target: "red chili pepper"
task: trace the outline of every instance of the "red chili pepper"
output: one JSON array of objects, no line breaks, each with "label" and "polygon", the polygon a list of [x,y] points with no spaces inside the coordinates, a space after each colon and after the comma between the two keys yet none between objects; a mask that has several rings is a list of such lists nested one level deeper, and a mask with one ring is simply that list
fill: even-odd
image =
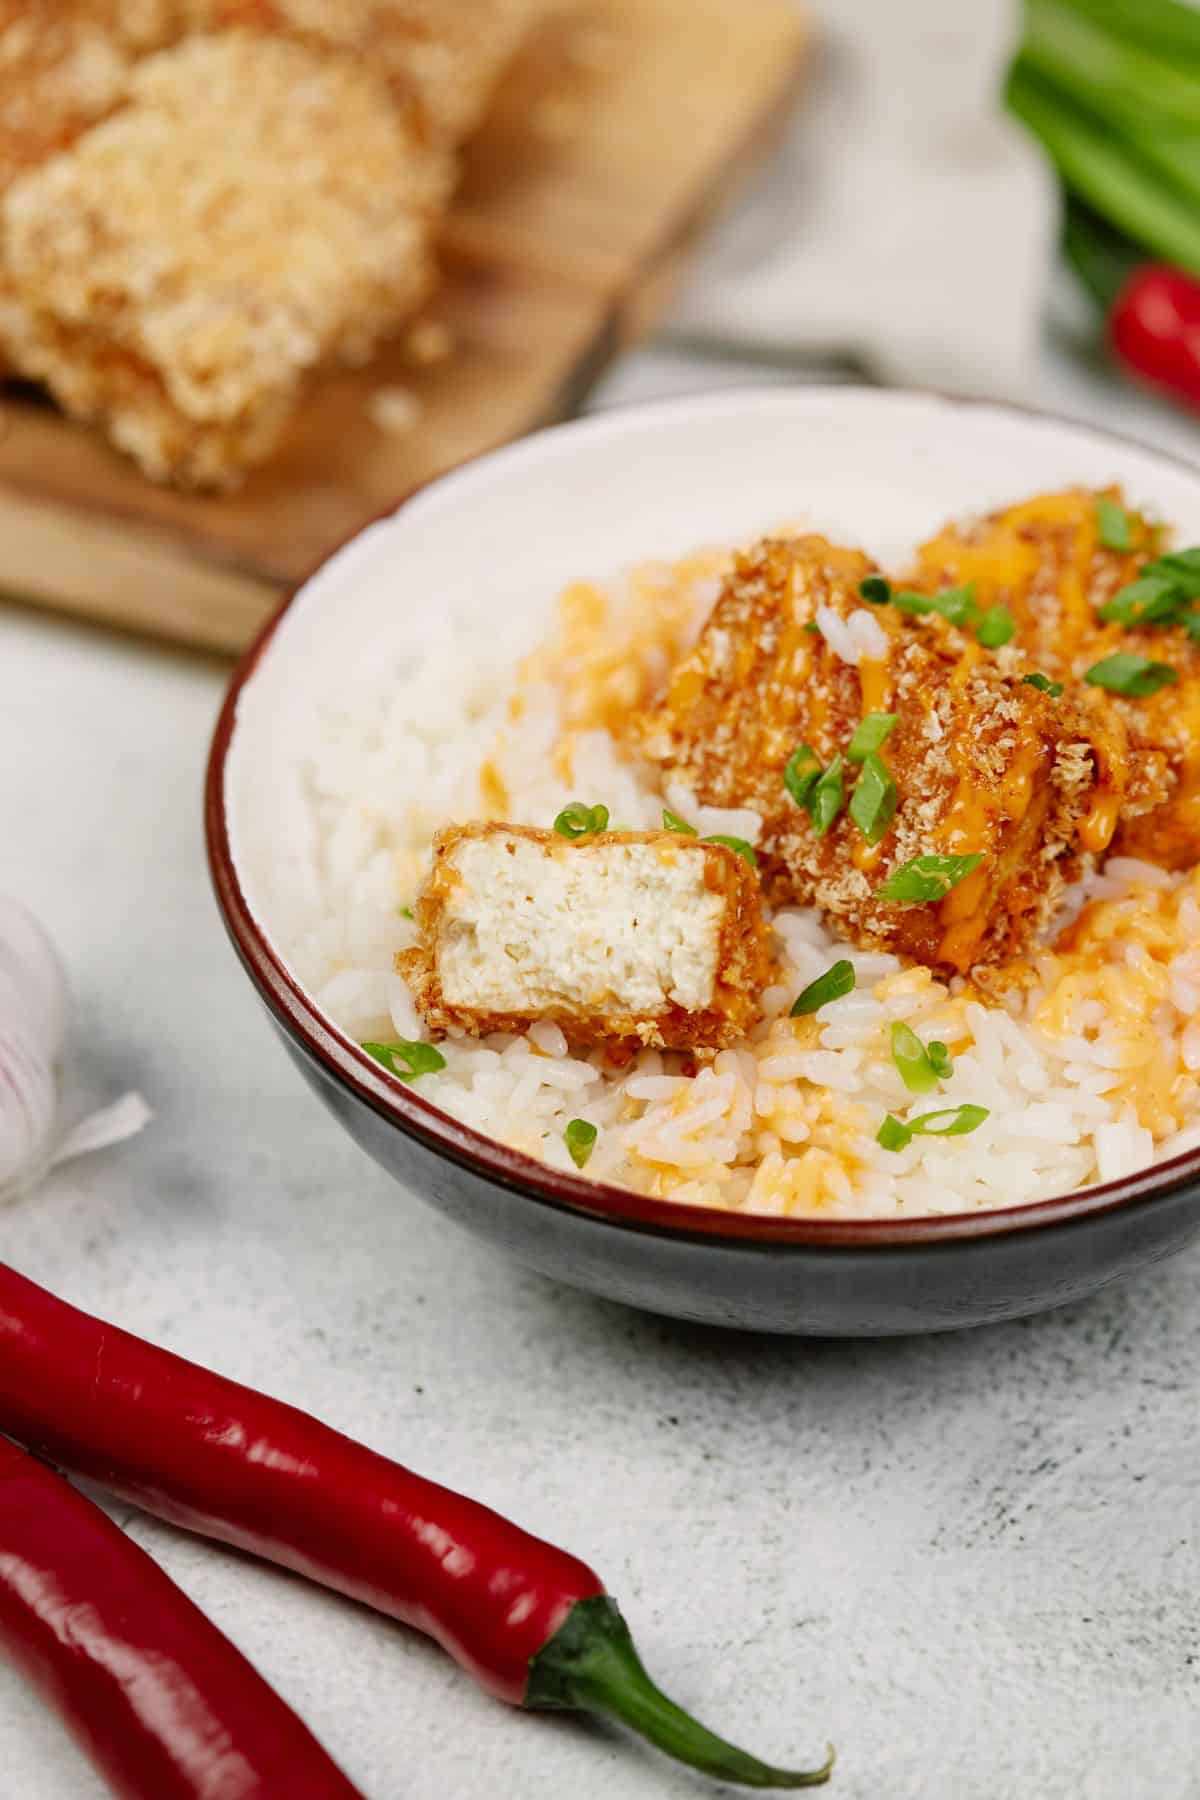
[{"label": "red chili pepper", "polygon": [[1116,295],[1109,317],[1109,333],[1115,352],[1133,372],[1194,408],[1200,408],[1200,281],[1177,269],[1160,265],[1143,265],[1135,269]]},{"label": "red chili pepper", "polygon": [[810,1772],[774,1769],[717,1738],[662,1695],[643,1669],[624,1621],[596,1575],[584,1563],[525,1532],[488,1509],[408,1471],[308,1416],[78,1312],[0,1263],[0,1430],[160,1517],[303,1573],[431,1636],[493,1693],[515,1705],[606,1712],[680,1760],[722,1779],[754,1787],[800,1788],[827,1781],[833,1760]]},{"label": "red chili pepper", "polygon": [[129,1800],[364,1800],[306,1727],[250,1664],[148,1556],[95,1505],[15,1445],[0,1440],[0,1644],[54,1706],[115,1791]]}]

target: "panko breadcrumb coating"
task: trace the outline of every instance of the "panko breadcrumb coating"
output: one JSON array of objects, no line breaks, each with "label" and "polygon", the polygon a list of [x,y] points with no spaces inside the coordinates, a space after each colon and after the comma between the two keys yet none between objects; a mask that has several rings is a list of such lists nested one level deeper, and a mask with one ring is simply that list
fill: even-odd
[{"label": "panko breadcrumb coating", "polygon": [[1141,574],[1145,564],[1166,550],[1163,532],[1135,512],[1128,512],[1130,548],[1117,550],[1100,541],[1098,506],[1104,499],[1126,510],[1119,488],[1100,493],[1082,489],[1039,495],[960,527],[948,526],[921,548],[912,585],[932,591],[943,585],[973,582],[979,606],[1005,605],[1011,610],[1028,664],[1063,682],[1080,682],[1088,669],[1117,652],[1171,665],[1178,679],[1141,698],[1094,690],[1097,700],[1120,718],[1129,735],[1134,760],[1159,780],[1162,802],[1150,810],[1123,808],[1112,847],[1120,853],[1179,870],[1200,862],[1200,646],[1179,626],[1130,627],[1100,618],[1098,609]]},{"label": "panko breadcrumb coating", "polygon": [[[816,537],[766,541],[739,557],[693,652],[676,667],[662,700],[633,723],[641,750],[706,806],[753,809],[764,819],[758,847],[768,897],[776,904],[816,904],[854,941],[957,972],[1010,960],[1027,948],[1088,850],[1102,850],[1115,818],[1112,793],[1128,799],[1124,735],[1119,720],[1095,714],[1088,696],[1052,698],[1023,682],[1020,653],[990,654],[940,616],[908,617],[889,605],[866,605],[857,584],[874,570],[869,558]],[[895,715],[896,723],[877,753],[896,788],[895,817],[875,844],[852,817],[853,792],[866,766],[846,758],[858,722],[871,713]],[[887,877],[916,857],[981,855],[982,862],[939,901],[902,906],[877,896]],[[840,753],[844,805],[822,836],[784,781],[789,758],[802,745],[811,746],[822,770]]]},{"label": "panko breadcrumb coating", "polygon": [[444,148],[459,144],[479,125],[500,75],[532,25],[550,9],[550,0],[180,0],[192,30],[219,30],[237,27],[295,35],[321,48],[354,54],[386,79],[399,103],[410,109],[422,137]]},{"label": "panko breadcrumb coating", "polygon": [[271,452],[308,373],[330,357],[366,358],[377,339],[411,313],[431,284],[430,219],[446,188],[445,160],[416,143],[381,79],[363,66],[282,39],[235,32],[190,40],[137,64],[124,108],[9,190],[1,211],[9,283],[0,328],[10,358],[22,374],[45,383],[68,413],[97,423],[153,477],[198,486],[230,486]]},{"label": "panko breadcrumb coating", "polygon": [[538,1019],[552,1019],[576,1045],[716,1049],[739,1041],[759,1016],[759,997],[770,976],[770,958],[757,878],[751,866],[729,848],[668,832],[598,832],[573,842],[552,831],[502,824],[477,823],[445,830],[435,839],[433,869],[415,911],[422,943],[396,958],[433,1036],[521,1031]]}]

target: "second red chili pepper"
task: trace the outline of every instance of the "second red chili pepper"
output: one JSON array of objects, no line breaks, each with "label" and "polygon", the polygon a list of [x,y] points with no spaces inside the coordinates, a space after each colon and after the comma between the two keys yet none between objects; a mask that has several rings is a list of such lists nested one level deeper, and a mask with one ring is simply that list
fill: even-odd
[{"label": "second red chili pepper", "polygon": [[827,1781],[832,1761],[808,1772],[777,1769],[717,1738],[668,1699],[648,1678],[617,1607],[589,1567],[475,1502],[418,1476],[306,1415],[81,1313],[0,1264],[0,1429],[154,1514],[291,1568],[433,1636],[491,1692],[516,1705],[601,1712],[621,1721],[670,1755],[720,1779],[758,1788],[802,1788]]},{"label": "second red chili pepper", "polygon": [[1200,410],[1200,281],[1178,269],[1154,264],[1137,267],[1118,292],[1109,314],[1109,333],[1115,351],[1135,374]]}]

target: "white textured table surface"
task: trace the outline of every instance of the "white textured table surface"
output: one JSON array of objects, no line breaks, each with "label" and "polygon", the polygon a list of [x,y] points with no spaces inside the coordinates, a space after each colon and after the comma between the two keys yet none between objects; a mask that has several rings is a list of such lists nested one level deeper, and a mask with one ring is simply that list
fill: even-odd
[{"label": "white textured table surface", "polygon": [[[1199,1486],[1200,1252],[1067,1312],[969,1335],[898,1342],[818,1344],[735,1337],[633,1315],[527,1276],[455,1231],[365,1160],[310,1097],[280,1051],[218,925],[203,864],[198,802],[207,737],[226,675],[223,667],[8,608],[0,609],[0,882],[41,911],[69,958],[79,1005],[69,1084],[76,1098],[142,1087],[159,1116],[141,1140],[68,1168],[0,1220],[0,1253],[74,1301],[312,1410],[435,1477],[474,1492],[595,1563],[621,1598],[653,1670],[680,1699],[766,1756],[813,1757],[831,1735],[843,1755],[832,1792],[848,1799],[1039,1800],[1184,1800],[1200,1791]],[[134,1516],[128,1526],[280,1687],[373,1800],[699,1796],[705,1784],[600,1730],[506,1712],[424,1642],[349,1605]],[[49,1716],[0,1668],[0,1792],[40,1800],[91,1800],[101,1789]],[[610,395],[695,382],[696,366],[648,355],[621,370]]]}]

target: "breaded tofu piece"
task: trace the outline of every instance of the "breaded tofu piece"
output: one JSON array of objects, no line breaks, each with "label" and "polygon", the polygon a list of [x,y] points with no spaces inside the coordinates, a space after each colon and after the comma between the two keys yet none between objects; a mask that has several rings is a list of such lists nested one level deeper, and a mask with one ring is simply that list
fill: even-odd
[{"label": "breaded tofu piece", "polygon": [[445,148],[457,146],[479,126],[501,74],[531,27],[550,10],[550,0],[178,0],[187,11],[190,29],[211,31],[237,27],[295,35],[320,48],[355,54],[387,80],[397,101],[411,112],[420,133],[429,142]]},{"label": "breaded tofu piece", "polygon": [[238,32],[195,38],[145,59],[132,71],[126,105],[48,163],[15,182],[0,207],[8,285],[0,311],[0,337],[19,372],[46,385],[68,414],[97,423],[153,477],[195,486],[228,487],[271,452],[310,372],[336,356],[361,359],[420,303],[431,282],[430,221],[445,192],[444,159],[417,143],[380,78],[367,68],[287,40]]},{"label": "breaded tofu piece", "polygon": [[1119,488],[1097,493],[1083,488],[1038,496],[962,526],[949,525],[920,549],[912,585],[926,590],[972,582],[978,606],[1005,605],[1011,610],[1029,665],[1062,682],[1081,682],[1087,670],[1114,654],[1125,653],[1172,666],[1178,679],[1143,697],[1104,691],[1103,702],[1120,717],[1131,742],[1131,788],[1158,789],[1158,804],[1122,809],[1112,849],[1175,869],[1200,862],[1200,646],[1179,626],[1128,626],[1101,618],[1098,611],[1165,549],[1162,532],[1133,513],[1126,514],[1132,527],[1129,550],[1108,548],[1100,539],[1098,507],[1105,500],[1125,508]]},{"label": "breaded tofu piece", "polygon": [[475,823],[444,830],[435,841],[432,873],[416,908],[421,947],[399,954],[397,962],[433,1035],[520,1031],[539,1019],[553,1020],[575,1044],[689,1049],[726,1047],[741,1038],[759,1015],[759,994],[770,978],[770,956],[757,879],[752,866],[728,848],[669,832],[600,832],[572,842],[554,832],[503,824]]},{"label": "breaded tofu piece", "polygon": [[[850,939],[940,968],[963,972],[1014,958],[1028,946],[1106,822],[1123,765],[1121,721],[1095,716],[1088,700],[1054,698],[1021,680],[1021,657],[990,654],[939,615],[914,617],[861,599],[858,583],[875,569],[866,556],[813,537],[764,541],[738,558],[693,652],[678,665],[660,702],[634,721],[633,738],[644,754],[705,806],[754,809],[764,821],[757,849],[771,904],[816,904]],[[890,875],[920,856],[973,856],[983,859],[938,900],[906,905],[879,896]],[[826,796],[841,803],[823,832],[787,785],[788,762],[805,745],[816,755],[803,761],[826,772]],[[871,714],[895,718],[872,763],[849,758],[856,727]],[[860,811],[854,790],[866,780],[880,793],[891,780],[893,816],[885,799]]]}]

